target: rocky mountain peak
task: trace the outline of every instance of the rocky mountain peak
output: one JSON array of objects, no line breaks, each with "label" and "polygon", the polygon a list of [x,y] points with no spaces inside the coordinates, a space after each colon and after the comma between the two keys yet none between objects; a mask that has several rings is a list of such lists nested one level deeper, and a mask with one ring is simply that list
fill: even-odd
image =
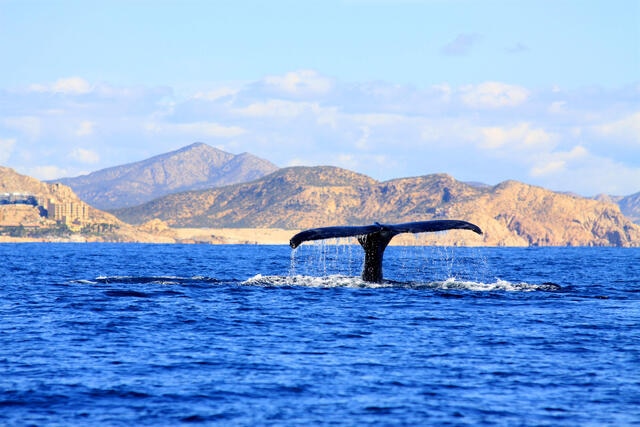
[{"label": "rocky mountain peak", "polygon": [[142,161],[100,170],[87,175],[73,178],[64,178],[56,181],[69,186],[86,202],[100,209],[112,209],[140,204],[171,193],[217,187],[257,179],[279,169],[273,163],[246,153],[235,155],[199,142],[197,142],[168,153],[158,155]]}]

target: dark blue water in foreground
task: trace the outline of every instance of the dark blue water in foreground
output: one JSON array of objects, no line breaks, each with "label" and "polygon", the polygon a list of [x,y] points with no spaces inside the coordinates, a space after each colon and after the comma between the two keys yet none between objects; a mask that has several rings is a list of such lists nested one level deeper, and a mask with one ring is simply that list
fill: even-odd
[{"label": "dark blue water in foreground", "polygon": [[351,425],[542,425],[559,426],[640,425],[640,249],[562,248],[388,248],[385,259],[385,275],[391,283],[371,286],[358,280],[362,252],[358,246],[303,245],[293,256],[287,246],[242,246],[102,244],[4,244],[0,246],[0,425]]}]

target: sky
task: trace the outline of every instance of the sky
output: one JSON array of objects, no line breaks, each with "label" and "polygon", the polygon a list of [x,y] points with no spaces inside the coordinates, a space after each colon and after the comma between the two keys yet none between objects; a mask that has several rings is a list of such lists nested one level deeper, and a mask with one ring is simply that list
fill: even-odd
[{"label": "sky", "polygon": [[380,180],[447,172],[458,180],[496,184],[509,179],[590,197],[598,194],[629,195],[640,191],[640,0],[271,0],[267,1],[57,0],[0,0],[0,164],[40,179],[69,177],[141,160],[200,141],[234,154],[247,152],[274,162],[278,167],[332,165],[347,168]]}]

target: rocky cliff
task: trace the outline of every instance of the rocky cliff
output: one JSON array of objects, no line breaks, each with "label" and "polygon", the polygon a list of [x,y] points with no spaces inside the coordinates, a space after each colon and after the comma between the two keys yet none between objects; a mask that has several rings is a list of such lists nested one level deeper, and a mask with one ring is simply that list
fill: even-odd
[{"label": "rocky cliff", "polygon": [[468,185],[443,174],[378,182],[366,176],[335,167],[297,167],[283,169],[256,181],[214,189],[173,194],[137,207],[113,211],[123,221],[139,224],[159,217],[173,227],[267,227],[295,229],[341,224],[367,224],[376,221],[388,223],[433,219],[464,219],[478,224],[486,233],[481,237],[462,232],[450,232],[448,244],[491,245],[509,245],[640,246],[640,227],[624,216],[617,205],[555,192],[509,180],[494,187]]},{"label": "rocky cliff", "polygon": [[111,209],[136,205],[169,194],[184,191],[217,187],[242,182],[250,181],[264,176],[278,169],[274,164],[247,153],[236,155],[225,152],[201,143],[196,143],[181,149],[142,161],[97,171],[87,175],[73,178],[63,178],[55,181],[69,186],[86,202],[99,209]]}]

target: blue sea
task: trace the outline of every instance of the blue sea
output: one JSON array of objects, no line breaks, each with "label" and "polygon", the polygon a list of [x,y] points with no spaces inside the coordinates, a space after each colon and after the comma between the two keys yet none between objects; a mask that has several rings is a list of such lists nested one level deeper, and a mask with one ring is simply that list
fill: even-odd
[{"label": "blue sea", "polygon": [[359,245],[305,244],[293,252],[288,246],[237,245],[61,244],[0,244],[0,426],[174,426],[178,425],[275,426],[331,425],[338,426],[465,425],[480,426],[640,426],[640,248],[492,248],[388,247],[384,258],[385,284],[368,284],[359,279],[362,257]]}]

